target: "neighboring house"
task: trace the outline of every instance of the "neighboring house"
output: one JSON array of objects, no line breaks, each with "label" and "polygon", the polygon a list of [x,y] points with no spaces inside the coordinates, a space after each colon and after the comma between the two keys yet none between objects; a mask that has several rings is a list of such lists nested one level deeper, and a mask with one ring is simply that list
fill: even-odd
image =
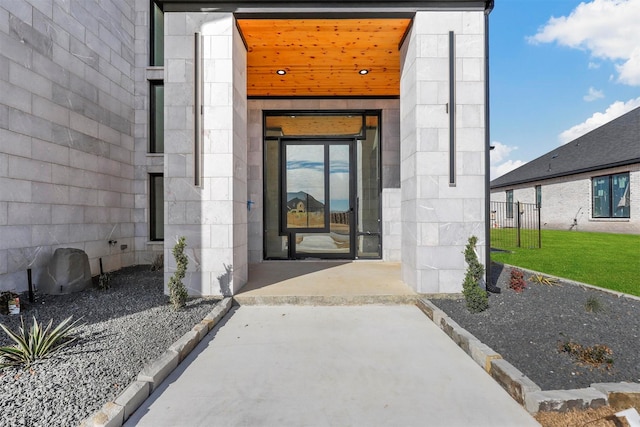
[{"label": "neighboring house", "polygon": [[291,212],[295,212],[302,213],[306,212],[305,206],[303,201],[299,199],[296,198],[291,200],[287,202],[288,210]]},{"label": "neighboring house", "polygon": [[542,228],[565,230],[592,231],[640,234],[640,108],[636,108],[622,116],[496,179],[491,182],[491,200],[499,202],[517,202],[537,204],[540,208]]},{"label": "neighboring house", "polygon": [[325,209],[325,205],[317,200],[312,196],[304,192],[299,192],[295,193],[287,193],[287,207],[289,211],[305,212],[307,211],[312,212],[321,211]]},{"label": "neighboring house", "polygon": [[[117,0],[83,1],[22,0],[0,2],[0,289],[25,290],[27,269],[32,269],[36,286],[57,247],[81,248],[88,254],[93,275],[125,266],[151,263],[158,254],[164,254],[166,281],[175,268],[171,251],[178,237],[185,236],[190,263],[185,282],[191,294],[220,295],[222,277],[233,295],[249,280],[249,264],[268,260],[313,258],[376,259],[402,263],[402,280],[419,293],[460,292],[466,266],[462,254],[470,234],[479,237],[481,258],[487,262],[488,206],[488,23],[493,0],[326,1],[204,0]],[[287,224],[287,193],[312,193],[324,210],[296,216],[306,225]],[[326,254],[308,243],[340,237],[340,246]],[[304,233],[305,246],[295,247]]]}]

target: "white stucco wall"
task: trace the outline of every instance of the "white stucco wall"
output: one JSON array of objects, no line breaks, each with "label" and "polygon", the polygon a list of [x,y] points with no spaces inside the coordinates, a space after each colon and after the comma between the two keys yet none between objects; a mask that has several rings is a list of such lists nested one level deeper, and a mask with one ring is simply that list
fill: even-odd
[{"label": "white stucco wall", "polygon": [[[466,267],[463,252],[469,237],[474,234],[479,240],[478,250],[480,260],[484,260],[485,234],[484,223],[485,190],[484,177],[485,133],[484,16],[483,12],[417,12],[410,32],[402,47],[401,104],[401,168],[402,270],[403,280],[421,293],[460,292]],[[449,31],[455,31],[456,139],[455,155],[456,163],[456,185],[451,187],[449,181]]]},{"label": "white stucco wall", "polygon": [[[535,203],[535,186],[540,184],[542,197],[541,221],[543,229],[550,229],[583,231],[640,234],[640,163],[629,166],[621,167],[551,179],[492,190],[490,200],[502,202],[506,201],[506,190],[513,189],[513,202]],[[619,173],[630,172],[630,218],[592,218],[592,178],[599,176]]]}]

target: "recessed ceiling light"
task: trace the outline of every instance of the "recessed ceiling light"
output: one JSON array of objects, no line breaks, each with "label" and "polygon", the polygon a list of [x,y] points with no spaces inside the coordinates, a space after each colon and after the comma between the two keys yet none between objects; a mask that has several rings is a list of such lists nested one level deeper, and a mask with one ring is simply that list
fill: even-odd
[{"label": "recessed ceiling light", "polygon": [[286,70],[282,69],[280,69],[276,71],[276,74],[281,75],[285,75],[287,73]]},{"label": "recessed ceiling light", "polygon": [[365,75],[369,73],[369,70],[365,69],[362,69],[358,71],[360,75]]}]

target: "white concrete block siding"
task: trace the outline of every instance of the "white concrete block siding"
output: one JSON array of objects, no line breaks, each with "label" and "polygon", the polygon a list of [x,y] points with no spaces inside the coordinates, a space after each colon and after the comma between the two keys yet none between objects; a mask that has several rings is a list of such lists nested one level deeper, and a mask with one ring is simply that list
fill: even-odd
[{"label": "white concrete block siding", "polygon": [[[402,48],[401,97],[401,174],[402,264],[403,280],[419,292],[428,293],[460,291],[465,267],[462,253],[469,237],[473,234],[479,238],[479,256],[483,261],[485,236],[484,227],[484,153],[485,149],[484,132],[484,15],[480,12],[418,12],[414,20],[414,24]],[[449,185],[449,81],[449,31],[455,32],[456,98],[456,186]]]},{"label": "white concrete block siding", "polygon": [[[462,249],[471,233],[483,240],[484,204],[484,12],[419,12],[403,48],[401,99],[246,100],[246,53],[231,13],[165,13],[165,64],[149,66],[150,2],[106,0],[94,6],[103,10],[88,10],[83,2],[49,4],[27,1],[0,4],[0,174],[0,289],[26,289],[26,268],[34,268],[36,284],[52,252],[59,247],[76,247],[87,251],[94,276],[101,258],[106,272],[133,264],[150,263],[156,254],[164,253],[166,278],[175,268],[171,250],[178,236],[186,236],[190,263],[186,282],[192,294],[236,293],[248,278],[248,263],[262,261],[262,145],[262,110],[382,110],[382,203],[383,259],[403,262],[403,280],[419,292],[459,291],[464,268]],[[193,186],[193,34],[200,30],[204,37],[204,93],[203,186]],[[448,101],[448,33],[456,31],[457,139],[456,188],[448,185],[449,116],[444,106]],[[165,154],[149,154],[149,82],[163,79],[165,91]],[[149,173],[165,174],[165,242],[150,242]],[[108,26],[96,16],[109,16]],[[248,212],[247,199],[255,203]],[[107,240],[119,241],[111,247]]]},{"label": "white concrete block siding", "polygon": [[[33,281],[37,284],[52,253],[59,247],[77,247],[89,254],[92,274],[99,274],[99,257],[107,271],[134,263],[133,216],[133,152],[134,86],[133,82],[135,26],[133,4],[108,0],[91,6],[100,10],[87,11],[83,2],[61,4],[50,2],[8,1],[0,4],[0,169],[0,288],[22,291],[27,287],[27,268],[33,269]],[[109,19],[109,25],[99,24],[97,16]],[[110,246],[107,240],[118,240],[117,246]]]}]

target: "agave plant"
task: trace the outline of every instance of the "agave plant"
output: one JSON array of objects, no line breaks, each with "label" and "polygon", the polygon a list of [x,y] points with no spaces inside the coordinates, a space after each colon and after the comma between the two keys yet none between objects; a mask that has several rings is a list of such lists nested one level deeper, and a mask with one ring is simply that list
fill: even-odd
[{"label": "agave plant", "polygon": [[75,330],[80,319],[73,322],[71,315],[52,330],[53,320],[50,320],[45,329],[33,316],[33,323],[30,329],[25,329],[24,324],[24,319],[21,318],[21,326],[16,333],[10,330],[4,325],[0,323],[0,328],[16,343],[11,346],[6,346],[0,347],[0,367],[4,367],[12,365],[23,365],[28,366],[36,360],[48,357],[77,339],[70,336]]}]

